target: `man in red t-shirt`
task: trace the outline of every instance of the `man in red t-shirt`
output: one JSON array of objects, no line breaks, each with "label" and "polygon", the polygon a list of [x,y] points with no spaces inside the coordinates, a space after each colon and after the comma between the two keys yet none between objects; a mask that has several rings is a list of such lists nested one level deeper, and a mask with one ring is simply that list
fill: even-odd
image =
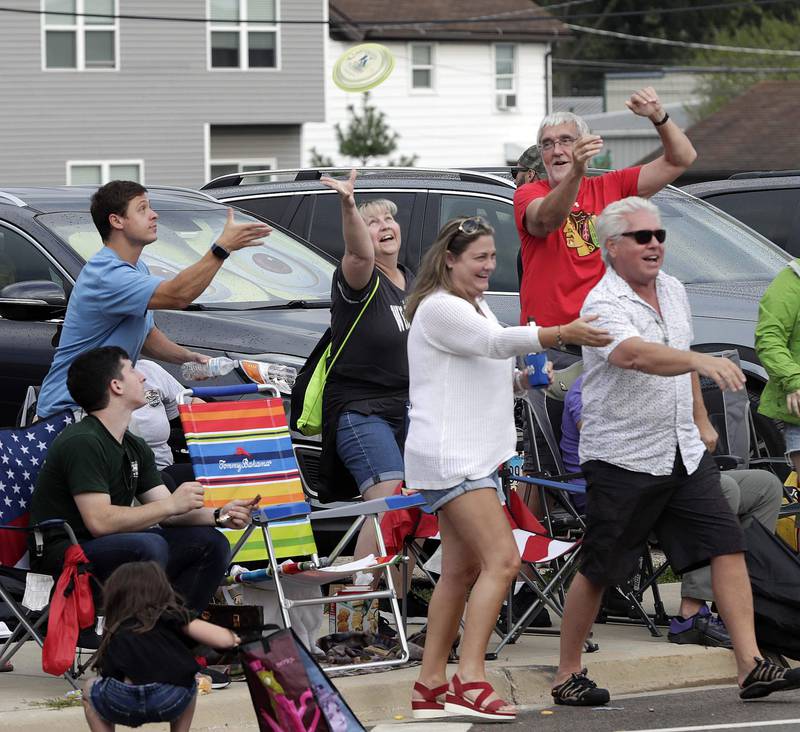
[{"label": "man in red t-shirt", "polygon": [[577,318],[587,294],[601,278],[605,270],[594,228],[594,218],[609,203],[630,196],[650,197],[681,175],[697,157],[690,141],[664,110],[653,88],[648,87],[633,94],[625,105],[636,115],[649,118],[658,131],[664,151],[661,156],[647,164],[615,171],[595,177],[585,177],[589,161],[602,150],[602,138],[591,134],[585,120],[568,112],[550,114],[541,122],[538,140],[548,180],[538,180],[519,187],[514,196],[515,218],[521,241],[523,273],[520,295],[522,325],[533,319],[540,326],[552,326],[567,323]]}]

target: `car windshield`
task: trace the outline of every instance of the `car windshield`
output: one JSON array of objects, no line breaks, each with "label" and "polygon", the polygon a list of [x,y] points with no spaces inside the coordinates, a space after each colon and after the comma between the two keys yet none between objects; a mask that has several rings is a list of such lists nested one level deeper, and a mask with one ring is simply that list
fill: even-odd
[{"label": "car windshield", "polygon": [[686,284],[695,284],[761,280],[770,281],[774,278],[790,258],[783,250],[744,226],[738,221],[700,201],[667,190],[654,197],[653,202],[658,205],[664,227],[667,231],[664,270]]},{"label": "car windshield", "polygon": [[[255,307],[291,301],[318,302],[330,300],[331,282],[334,266],[308,246],[279,230],[274,230],[262,245],[234,252],[208,287],[195,301],[207,307]],[[210,208],[190,210],[159,210],[158,239],[145,247],[142,257],[153,275],[170,278],[197,261],[220,236],[226,220],[226,208]],[[38,220],[68,244],[85,260],[101,249],[102,242],[89,213],[81,212],[60,212],[40,215]],[[246,214],[236,211],[236,221],[256,220]]]}]

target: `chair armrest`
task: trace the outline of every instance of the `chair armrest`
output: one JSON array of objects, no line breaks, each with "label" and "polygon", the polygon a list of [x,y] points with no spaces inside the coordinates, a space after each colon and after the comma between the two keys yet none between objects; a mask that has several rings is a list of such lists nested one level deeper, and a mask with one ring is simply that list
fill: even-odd
[{"label": "chair armrest", "polygon": [[17,526],[0,524],[0,530],[19,531],[30,533],[37,531],[58,528],[63,528],[71,544],[76,545],[79,543],[70,525],[64,519],[50,519],[39,523],[26,526]]},{"label": "chair armrest", "polygon": [[266,506],[259,508],[252,512],[253,520],[257,523],[264,523],[309,515],[311,512],[311,506],[306,502],[295,502],[273,506]]},{"label": "chair armrest", "polygon": [[532,484],[570,493],[582,495],[586,493],[586,487],[584,486],[533,476],[515,476],[513,481]]},{"label": "chair armrest", "polygon": [[744,465],[745,460],[736,455],[716,454],[713,457],[719,469],[723,471],[736,469]]},{"label": "chair armrest", "polygon": [[334,508],[315,511],[311,514],[312,521],[318,519],[342,518],[376,514],[396,510],[400,510],[425,506],[425,499],[419,494],[411,494],[409,495],[400,495],[357,502]]},{"label": "chair armrest", "polygon": [[783,504],[779,511],[779,518],[791,517],[800,514],[800,503],[790,503],[788,504]]}]

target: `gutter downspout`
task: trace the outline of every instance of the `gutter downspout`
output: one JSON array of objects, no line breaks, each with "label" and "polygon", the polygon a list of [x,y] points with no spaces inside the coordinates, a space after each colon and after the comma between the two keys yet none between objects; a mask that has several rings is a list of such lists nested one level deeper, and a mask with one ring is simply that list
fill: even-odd
[{"label": "gutter downspout", "polygon": [[545,91],[545,116],[549,115],[552,110],[552,44],[547,43],[547,52],[544,57],[544,69]]}]

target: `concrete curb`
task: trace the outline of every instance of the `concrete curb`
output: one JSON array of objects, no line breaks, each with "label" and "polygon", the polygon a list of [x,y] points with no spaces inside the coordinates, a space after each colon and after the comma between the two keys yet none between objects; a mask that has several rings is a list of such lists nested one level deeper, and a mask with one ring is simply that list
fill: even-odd
[{"label": "concrete curb", "polygon": [[[601,645],[601,651],[585,657],[591,677],[601,686],[607,687],[615,695],[735,682],[735,662],[730,651],[668,644],[664,639],[649,639],[642,628],[598,626],[602,630],[595,634]],[[549,705],[551,700],[549,691],[555,669],[557,639],[526,635],[516,646],[508,647],[502,658],[487,665],[489,679],[501,695],[521,706]],[[381,673],[334,678],[334,682],[361,721],[369,725],[384,720],[410,721],[410,692],[419,667],[409,667]],[[246,683],[235,683],[229,688],[200,698],[192,729],[197,731],[256,730],[257,726]],[[0,729],[12,729],[21,732],[38,732],[51,728],[64,732],[87,729],[81,708],[70,708],[55,710],[44,707],[32,708],[22,695],[8,698],[0,678]],[[65,692],[63,682],[54,678],[53,697]],[[169,725],[152,725],[152,730],[167,730]],[[525,663],[526,657],[546,663]],[[731,690],[732,702],[736,699],[735,691]]]}]

